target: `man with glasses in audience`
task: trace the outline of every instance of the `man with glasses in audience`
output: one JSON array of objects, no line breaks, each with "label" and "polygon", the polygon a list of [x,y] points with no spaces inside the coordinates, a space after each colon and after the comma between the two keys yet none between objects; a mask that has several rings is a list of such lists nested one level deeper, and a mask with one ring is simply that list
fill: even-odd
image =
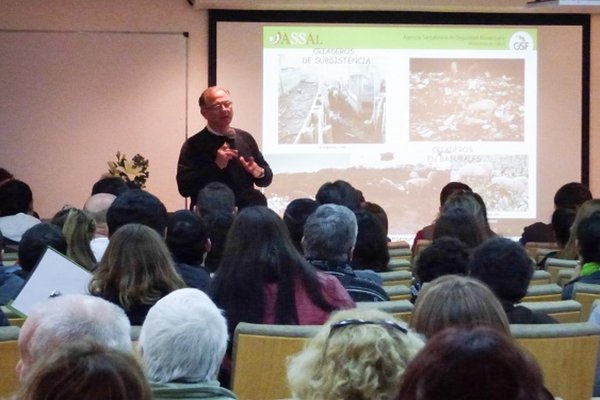
[{"label": "man with glasses in audience", "polygon": [[233,103],[228,90],[217,86],[213,86],[206,89],[199,98],[200,112],[207,121],[207,127],[185,141],[181,149],[177,169],[177,177],[178,189],[182,196],[191,198],[191,205],[195,205],[199,190],[211,182],[222,182],[231,188],[236,196],[236,201],[244,191],[252,189],[256,186],[265,187],[271,183],[273,175],[271,169],[261,153],[255,140],[250,133],[230,126],[233,116]]}]

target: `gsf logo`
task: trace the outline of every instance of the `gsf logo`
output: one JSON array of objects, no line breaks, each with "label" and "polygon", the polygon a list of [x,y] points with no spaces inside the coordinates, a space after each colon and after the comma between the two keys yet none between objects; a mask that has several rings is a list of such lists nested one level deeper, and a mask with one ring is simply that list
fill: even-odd
[{"label": "gsf logo", "polygon": [[511,37],[509,42],[509,46],[510,50],[521,51],[533,50],[533,39],[529,33],[525,32],[515,32]]}]

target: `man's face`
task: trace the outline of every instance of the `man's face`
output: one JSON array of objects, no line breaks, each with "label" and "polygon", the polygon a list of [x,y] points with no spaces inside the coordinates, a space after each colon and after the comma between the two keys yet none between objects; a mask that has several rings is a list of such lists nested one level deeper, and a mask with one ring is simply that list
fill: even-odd
[{"label": "man's face", "polygon": [[207,121],[209,126],[220,133],[224,133],[229,129],[233,116],[233,108],[231,99],[228,93],[219,88],[211,88],[206,92],[205,97],[206,105],[201,108],[201,113]]},{"label": "man's face", "polygon": [[30,341],[34,333],[35,329],[34,322],[29,319],[26,320],[21,329],[18,339],[18,347],[20,356],[20,360],[16,366],[16,372],[20,382],[24,382],[28,375],[31,367],[33,363],[29,349],[30,345]]}]

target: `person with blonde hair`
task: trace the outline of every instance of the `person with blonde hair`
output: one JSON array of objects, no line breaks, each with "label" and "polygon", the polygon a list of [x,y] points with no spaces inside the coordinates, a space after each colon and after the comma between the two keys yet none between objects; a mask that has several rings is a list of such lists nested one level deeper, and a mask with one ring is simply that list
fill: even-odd
[{"label": "person with blonde hair", "polygon": [[162,237],[153,229],[145,225],[133,223],[122,226],[111,237],[109,245],[92,278],[89,285],[89,290],[91,294],[104,298],[122,307],[128,315],[132,325],[142,325],[148,310],[161,298],[175,290],[186,286],[182,279],[176,272],[172,258]]},{"label": "person with blonde hair", "polygon": [[345,310],[335,313],[321,329],[314,338],[309,341],[302,352],[294,356],[288,361],[287,376],[294,399],[317,399],[322,400],[355,399],[384,400],[393,398],[397,394],[399,380],[409,362],[424,345],[423,339],[406,327],[404,323],[397,320],[391,315],[380,310],[370,308]]},{"label": "person with blonde hair", "polygon": [[67,256],[86,269],[91,271],[95,268],[97,261],[91,247],[90,243],[94,236],[96,229],[96,225],[94,219],[85,211],[75,208],[70,208],[67,213],[62,230],[67,242]]},{"label": "person with blonde hair", "polygon": [[563,250],[558,254],[558,258],[573,260],[578,260],[579,254],[577,239],[577,232],[580,222],[594,213],[600,211],[600,199],[592,199],[584,202],[579,208],[570,229],[570,236]]},{"label": "person with blonde hair", "polygon": [[489,326],[510,335],[509,323],[505,312],[493,292],[484,283],[472,278],[455,275],[445,275],[434,280],[425,286],[419,293],[411,318],[410,325],[414,330],[428,338],[446,328],[454,326],[469,328],[480,325]]},{"label": "person with blonde hair", "polygon": [[19,400],[77,400],[81,399],[92,400],[151,400],[152,396],[148,382],[141,367],[131,353],[121,351],[109,348],[88,340],[66,344],[52,353],[46,358],[40,360],[34,367],[31,374],[22,386],[16,397]]}]

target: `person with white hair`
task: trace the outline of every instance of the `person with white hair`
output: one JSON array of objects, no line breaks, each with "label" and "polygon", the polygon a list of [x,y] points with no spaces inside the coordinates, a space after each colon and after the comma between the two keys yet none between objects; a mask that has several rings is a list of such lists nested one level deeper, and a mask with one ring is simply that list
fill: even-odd
[{"label": "person with white hair", "polygon": [[191,288],[183,288],[172,292],[154,304],[148,313],[141,329],[139,340],[139,349],[152,389],[155,400],[166,399],[205,399],[214,400],[237,399],[234,393],[220,386],[216,378],[227,348],[228,336],[227,323],[221,312],[208,296],[200,290]]},{"label": "person with white hair", "polygon": [[25,381],[33,365],[38,361],[46,358],[63,345],[78,340],[85,339],[108,348],[131,353],[131,327],[127,317],[121,308],[107,301],[97,297],[79,294],[72,294],[52,298],[36,306],[25,321],[21,329],[18,340],[20,359],[16,368],[21,383]]}]

